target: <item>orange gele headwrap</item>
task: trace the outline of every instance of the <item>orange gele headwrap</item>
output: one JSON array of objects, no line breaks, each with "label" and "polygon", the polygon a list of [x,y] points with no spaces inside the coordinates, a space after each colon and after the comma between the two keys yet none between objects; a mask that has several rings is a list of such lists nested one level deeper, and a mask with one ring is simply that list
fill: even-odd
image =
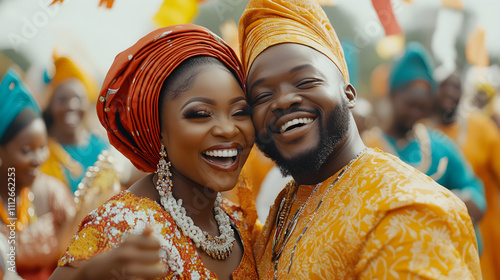
[{"label": "orange gele headwrap", "polygon": [[283,43],[295,43],[308,46],[326,55],[338,68],[347,82],[349,82],[348,72],[343,51],[334,29],[324,11],[316,0],[250,0],[240,20],[239,27],[239,36],[241,51],[242,62],[247,74],[250,67],[257,56],[266,49],[271,46]]},{"label": "orange gele headwrap", "polygon": [[97,112],[100,122],[107,130],[110,143],[128,158],[139,170],[153,173],[160,158],[159,154],[161,145],[158,105],[160,93],[163,83],[173,70],[188,58],[196,56],[208,56],[216,58],[236,73],[243,86],[245,82],[241,65],[234,51],[220,38],[207,29],[193,24],[183,24],[158,29],[148,34],[131,47],[117,55],[104,81],[97,104]]}]

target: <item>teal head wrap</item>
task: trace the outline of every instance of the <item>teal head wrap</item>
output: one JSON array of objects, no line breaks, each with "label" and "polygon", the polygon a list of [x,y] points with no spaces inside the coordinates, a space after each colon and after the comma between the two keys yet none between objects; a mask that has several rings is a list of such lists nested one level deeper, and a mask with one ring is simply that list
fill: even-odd
[{"label": "teal head wrap", "polygon": [[391,94],[405,87],[411,83],[418,80],[428,82],[432,90],[435,91],[437,87],[436,83],[433,78],[433,73],[430,56],[424,47],[420,44],[416,42],[412,42],[407,45],[405,52],[401,58],[393,64],[389,79],[389,89]]},{"label": "teal head wrap", "polygon": [[29,110],[37,115],[41,115],[40,110],[35,100],[26,86],[25,86],[20,77],[13,69],[9,69],[4,76],[0,83],[0,113],[2,117],[2,121],[0,123],[0,140],[4,138],[6,132],[18,115],[25,110]]}]

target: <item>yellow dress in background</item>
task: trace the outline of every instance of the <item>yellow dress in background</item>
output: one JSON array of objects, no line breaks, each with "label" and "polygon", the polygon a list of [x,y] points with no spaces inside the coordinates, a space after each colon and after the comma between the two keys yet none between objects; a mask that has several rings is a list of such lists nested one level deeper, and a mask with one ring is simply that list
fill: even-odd
[{"label": "yellow dress in background", "polygon": [[481,230],[484,244],[484,250],[481,256],[481,264],[484,280],[493,280],[500,279],[500,169],[500,133],[495,124],[491,119],[484,115],[479,113],[473,113],[464,121],[459,121],[447,126],[437,126],[436,128],[446,134],[451,138],[456,141],[479,178],[483,181],[487,205],[487,209],[483,218],[479,225]]},{"label": "yellow dress in background", "polygon": [[[413,279],[419,277],[426,279],[482,279],[474,230],[464,203],[448,190],[434,182],[432,179],[396,158],[377,149],[370,149],[358,158],[325,196],[327,190],[337,178],[337,174],[322,182],[307,204],[292,233],[278,262],[277,271],[277,279]],[[293,187],[288,187],[278,196],[255,248],[255,256],[260,279],[274,279],[274,271],[275,263],[271,261],[275,218],[281,201]],[[294,209],[306,201],[315,186],[299,186],[289,217],[295,213]],[[324,195],[323,202],[314,215],[315,210]],[[307,225],[308,229],[303,233]]]}]

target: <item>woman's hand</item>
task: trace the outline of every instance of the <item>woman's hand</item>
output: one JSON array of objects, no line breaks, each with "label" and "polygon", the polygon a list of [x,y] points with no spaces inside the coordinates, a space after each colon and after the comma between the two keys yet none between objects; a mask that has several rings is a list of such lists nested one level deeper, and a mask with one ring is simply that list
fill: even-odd
[{"label": "woman's hand", "polygon": [[131,235],[118,247],[114,249],[100,254],[86,261],[73,263],[69,266],[63,267],[58,267],[50,279],[141,279],[148,280],[161,276],[167,264],[161,262],[159,255],[160,244],[156,238],[151,235],[152,230],[148,225],[142,235]]}]

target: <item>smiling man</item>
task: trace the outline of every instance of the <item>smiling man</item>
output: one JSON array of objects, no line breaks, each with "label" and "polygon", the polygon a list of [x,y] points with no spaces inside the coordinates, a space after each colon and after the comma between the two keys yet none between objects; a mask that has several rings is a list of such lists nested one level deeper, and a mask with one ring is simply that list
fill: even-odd
[{"label": "smiling man", "polygon": [[408,279],[412,278],[439,279],[481,279],[475,234],[464,204],[457,197],[425,175],[394,157],[375,149],[366,149],[360,137],[349,109],[355,106],[356,92],[349,80],[342,50],[332,26],[317,1],[281,0],[250,0],[239,24],[243,63],[247,74],[247,87],[259,148],[275,161],[284,175],[290,175],[295,179],[283,189],[272,207],[261,236],[256,245],[255,254],[260,279]]}]

